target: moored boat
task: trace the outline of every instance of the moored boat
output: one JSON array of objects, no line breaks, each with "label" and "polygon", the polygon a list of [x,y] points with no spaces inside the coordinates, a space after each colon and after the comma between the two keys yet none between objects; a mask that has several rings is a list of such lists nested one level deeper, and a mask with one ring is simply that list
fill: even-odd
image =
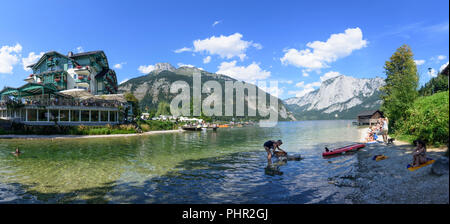
[{"label": "moored boat", "polygon": [[351,145],[335,149],[332,150],[328,152],[325,152],[321,155],[325,156],[323,157],[328,156],[343,153],[347,152],[348,151],[359,150],[357,149],[365,147],[365,144],[353,144],[355,145]]}]

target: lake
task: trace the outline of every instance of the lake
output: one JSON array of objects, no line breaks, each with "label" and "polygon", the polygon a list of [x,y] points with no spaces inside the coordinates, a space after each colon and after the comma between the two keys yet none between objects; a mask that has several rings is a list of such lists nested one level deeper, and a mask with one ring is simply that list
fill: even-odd
[{"label": "lake", "polygon": [[[280,122],[275,128],[261,128],[257,126],[237,128],[222,128],[216,131],[168,133],[142,136],[110,138],[43,140],[0,140],[0,203],[297,203],[353,203],[346,195],[355,190],[350,187],[338,186],[331,181],[336,177],[344,176],[355,169],[358,160],[355,155],[347,155],[326,159],[321,156],[324,147],[334,148],[356,142],[359,138],[358,130],[350,121],[339,120],[335,121],[312,121]],[[301,154],[304,159],[300,161],[276,162],[274,167],[267,168],[267,155],[262,145],[264,141],[282,139],[284,143],[281,148],[291,154]],[[11,152],[17,147],[24,153],[16,158]]]}]

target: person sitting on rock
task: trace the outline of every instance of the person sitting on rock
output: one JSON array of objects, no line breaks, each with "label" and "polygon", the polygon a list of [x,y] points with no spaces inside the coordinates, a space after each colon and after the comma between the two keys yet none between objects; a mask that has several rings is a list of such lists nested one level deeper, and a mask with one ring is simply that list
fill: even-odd
[{"label": "person sitting on rock", "polygon": [[421,140],[418,140],[414,141],[414,142],[417,147],[413,153],[413,162],[412,166],[415,167],[417,167],[421,165],[422,164],[427,162],[426,151],[426,144]]}]

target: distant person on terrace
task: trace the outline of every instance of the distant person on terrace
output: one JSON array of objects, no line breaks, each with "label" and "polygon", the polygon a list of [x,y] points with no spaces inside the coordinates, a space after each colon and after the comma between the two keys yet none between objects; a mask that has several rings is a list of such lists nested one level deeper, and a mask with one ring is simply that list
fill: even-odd
[{"label": "distant person on terrace", "polygon": [[383,138],[383,141],[386,143],[388,143],[388,118],[384,118],[384,120],[382,117],[382,123],[381,134]]}]

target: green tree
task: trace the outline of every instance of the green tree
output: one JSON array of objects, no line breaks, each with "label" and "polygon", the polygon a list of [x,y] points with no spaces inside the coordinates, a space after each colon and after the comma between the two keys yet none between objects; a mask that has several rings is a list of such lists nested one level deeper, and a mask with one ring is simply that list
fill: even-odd
[{"label": "green tree", "polygon": [[391,130],[395,131],[396,125],[397,122],[405,118],[405,113],[410,107],[418,96],[418,90],[417,92],[419,78],[416,65],[414,61],[412,50],[408,45],[403,45],[391,56],[389,61],[386,61],[384,68],[387,76],[386,80],[386,84],[381,90],[381,97],[384,101],[381,107],[381,109],[389,119]]},{"label": "green tree", "polygon": [[162,102],[159,102],[158,107],[156,112],[156,116],[163,115],[168,115],[172,114],[170,112],[170,104],[164,101],[160,101]]},{"label": "green tree", "polygon": [[439,74],[438,76],[431,79],[423,86],[419,89],[419,92],[420,96],[429,96],[439,92],[446,91],[448,90],[448,76],[442,75],[444,74]]},{"label": "green tree", "polygon": [[140,113],[139,101],[133,94],[128,92],[129,93],[125,93],[124,98],[132,105],[133,113],[134,117],[138,117],[139,116],[141,112]]}]

